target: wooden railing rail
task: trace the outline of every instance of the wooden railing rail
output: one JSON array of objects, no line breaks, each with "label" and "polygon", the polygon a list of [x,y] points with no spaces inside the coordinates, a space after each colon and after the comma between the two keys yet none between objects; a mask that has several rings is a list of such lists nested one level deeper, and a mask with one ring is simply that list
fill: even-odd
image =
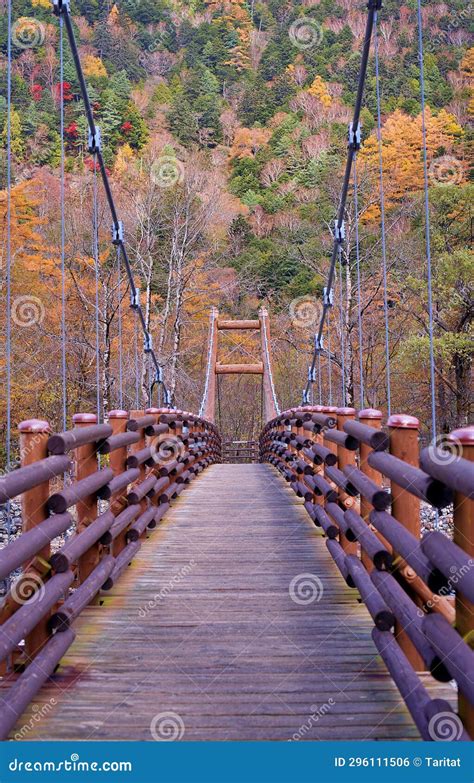
[{"label": "wooden railing rail", "polygon": [[259,445],[258,441],[222,441],[222,458],[223,462],[234,463],[258,463],[259,459]]},{"label": "wooden railing rail", "polygon": [[[97,424],[94,414],[79,414],[73,417],[74,429],[53,435],[47,422],[32,419],[20,425],[22,467],[0,479],[0,496],[4,501],[22,495],[22,534],[0,551],[0,576],[13,578],[0,612],[0,661],[11,686],[2,696],[3,708],[0,720],[0,737],[5,738],[24,709],[53,671],[76,636],[70,626],[88,604],[98,601],[102,591],[110,590],[139,550],[144,536],[156,527],[172,503],[198,474],[221,459],[221,442],[216,426],[188,412],[155,408],[140,412],[111,411],[108,424]],[[51,543],[66,532],[66,540],[52,553]],[[15,571],[21,567],[21,574],[15,579]]]},{"label": "wooden railing rail", "polygon": [[[311,518],[327,538],[327,547],[348,586],[357,588],[374,621],[373,639],[408,707],[424,740],[438,739],[432,728],[437,716],[444,712],[452,714],[456,740],[474,739],[474,653],[472,649],[474,638],[474,577],[473,538],[474,516],[474,426],[449,435],[458,452],[453,454],[448,448],[428,447],[419,457],[419,422],[412,416],[391,416],[382,429],[382,412],[370,409],[359,411],[321,406],[305,406],[288,410],[266,424],[260,439],[260,459],[276,466],[303,502]],[[421,536],[421,502],[440,510],[454,502],[454,542],[438,530]],[[445,700],[432,700],[417,674],[426,670],[438,681],[456,680],[459,692],[458,717]]]}]

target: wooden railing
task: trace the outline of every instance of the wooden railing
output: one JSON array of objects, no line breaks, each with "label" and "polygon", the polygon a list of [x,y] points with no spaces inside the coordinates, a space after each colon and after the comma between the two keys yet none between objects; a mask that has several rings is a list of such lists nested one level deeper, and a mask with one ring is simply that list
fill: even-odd
[{"label": "wooden railing", "polygon": [[259,463],[259,445],[257,441],[223,441],[222,446],[222,462],[227,463],[241,464],[244,463]]},{"label": "wooden railing", "polygon": [[[317,406],[307,406],[288,410],[267,424],[260,439],[260,459],[275,465],[303,501],[309,516],[327,537],[326,546],[347,584],[358,590],[374,621],[373,639],[424,740],[468,740],[474,738],[474,584],[474,426],[451,433],[442,447],[430,446],[419,453],[419,423],[414,416],[391,416],[383,429],[381,411],[352,409]],[[454,540],[436,529],[421,536],[421,503],[436,510],[453,504]],[[427,671],[439,682],[456,681],[459,695],[457,716],[446,701],[431,698],[417,672]]]},{"label": "wooden railing", "polygon": [[[75,637],[72,625],[83,609],[115,584],[138,551],[145,536],[156,527],[172,503],[198,474],[212,463],[220,461],[220,438],[215,425],[187,412],[154,408],[144,411],[111,411],[107,424],[97,424],[93,414],[79,414],[73,417],[74,430],[52,435],[47,421],[31,420],[19,424],[21,467],[0,479],[0,502],[5,503],[20,495],[22,506],[22,534],[0,551],[0,579],[9,578],[21,569],[20,575],[11,584],[0,611],[0,659],[5,677],[13,683],[2,695],[3,707],[0,719],[0,737],[5,738],[25,708],[54,670]],[[65,536],[54,553],[50,544],[60,536]]]}]

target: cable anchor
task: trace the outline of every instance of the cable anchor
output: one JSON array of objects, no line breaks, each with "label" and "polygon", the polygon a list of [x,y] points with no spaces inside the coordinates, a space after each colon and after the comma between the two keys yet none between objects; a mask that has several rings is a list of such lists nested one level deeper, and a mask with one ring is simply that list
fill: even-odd
[{"label": "cable anchor", "polygon": [[152,342],[152,336],[147,331],[144,336],[144,352],[147,354],[151,353],[153,349]]},{"label": "cable anchor", "polygon": [[348,148],[358,152],[361,146],[361,123],[359,122],[354,130],[354,128],[352,121],[349,125],[348,138]]},{"label": "cable anchor", "polygon": [[140,307],[140,289],[135,287],[135,291],[131,290],[130,295],[130,300],[131,298],[130,305],[131,309],[138,310]]},{"label": "cable anchor", "polygon": [[346,222],[342,221],[340,227],[337,220],[334,226],[334,237],[336,242],[340,244],[344,242],[346,237],[345,228],[345,223]]},{"label": "cable anchor", "polygon": [[329,289],[325,286],[323,289],[323,303],[324,307],[333,307],[334,303],[334,293],[333,288]]},{"label": "cable anchor", "polygon": [[117,246],[124,242],[124,230],[123,221],[119,220],[117,224],[112,226],[112,243]]},{"label": "cable anchor", "polygon": [[53,11],[54,15],[59,16],[65,11],[70,12],[70,5],[69,0],[53,0]]},{"label": "cable anchor", "polygon": [[90,154],[96,154],[101,151],[101,131],[99,127],[95,126],[94,133],[89,127],[88,136],[88,150]]}]

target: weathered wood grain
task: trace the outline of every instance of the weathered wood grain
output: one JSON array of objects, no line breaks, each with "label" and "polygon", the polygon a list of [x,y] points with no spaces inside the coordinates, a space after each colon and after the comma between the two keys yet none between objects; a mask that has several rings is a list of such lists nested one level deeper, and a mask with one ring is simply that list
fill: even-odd
[{"label": "weathered wood grain", "polygon": [[[211,467],[183,493],[114,589],[103,598],[102,605],[88,607],[76,624],[77,637],[55,677],[41,691],[35,703],[22,716],[11,736],[28,740],[71,739],[153,740],[151,728],[155,716],[169,712],[178,714],[179,735],[191,740],[384,739],[418,739],[418,733],[371,640],[372,622],[364,606],[357,602],[357,593],[346,586],[328,554],[323,539],[296,498],[273,468],[262,465],[220,465]],[[288,590],[293,579],[306,572],[317,576],[323,586],[321,599],[301,605],[293,601]],[[431,684],[438,696],[455,696],[450,687]],[[160,719],[155,719],[155,734],[159,735]]]}]

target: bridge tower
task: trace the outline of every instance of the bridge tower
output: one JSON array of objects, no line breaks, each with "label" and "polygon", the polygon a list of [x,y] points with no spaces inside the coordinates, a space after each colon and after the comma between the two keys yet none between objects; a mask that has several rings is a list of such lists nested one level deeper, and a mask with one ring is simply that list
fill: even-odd
[{"label": "bridge tower", "polygon": [[[274,387],[270,346],[270,330],[268,313],[265,308],[260,308],[258,320],[226,320],[219,317],[218,308],[211,308],[210,318],[207,363],[205,387],[200,415],[211,422],[215,422],[216,412],[216,394],[218,377],[222,375],[256,375],[262,377],[264,421],[268,422],[280,413]],[[220,363],[219,358],[219,335],[224,332],[243,332],[246,331],[259,332],[260,360],[252,363]]]}]

